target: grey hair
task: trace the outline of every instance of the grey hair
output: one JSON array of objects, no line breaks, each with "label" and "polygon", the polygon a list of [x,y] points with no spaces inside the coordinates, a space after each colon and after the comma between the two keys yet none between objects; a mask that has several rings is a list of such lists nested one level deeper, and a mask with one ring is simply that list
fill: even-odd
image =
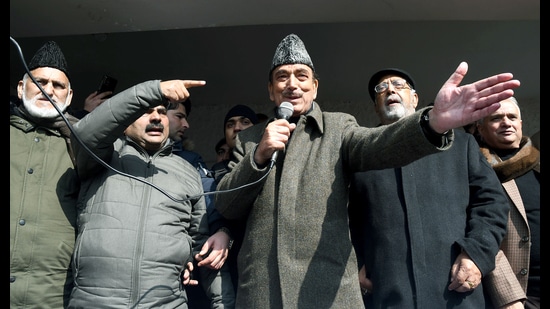
[{"label": "grey hair", "polygon": [[[520,120],[521,118],[521,110],[518,102],[516,98],[515,97],[511,97],[509,98],[501,101],[501,102],[505,101],[509,101],[516,105],[516,106],[518,109],[518,113]],[[484,120],[487,117],[485,117],[476,121],[476,124],[482,124]]]}]

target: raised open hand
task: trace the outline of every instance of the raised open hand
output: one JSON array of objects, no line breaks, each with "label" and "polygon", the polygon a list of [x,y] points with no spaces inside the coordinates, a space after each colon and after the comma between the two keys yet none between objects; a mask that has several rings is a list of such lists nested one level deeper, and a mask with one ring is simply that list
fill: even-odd
[{"label": "raised open hand", "polygon": [[434,106],[430,113],[430,125],[436,132],[441,133],[451,129],[458,128],[489,115],[498,109],[500,106],[499,102],[508,98],[514,95],[514,89],[520,86],[519,80],[514,80],[512,73],[503,73],[479,80],[470,84],[459,86],[468,71],[468,64],[465,62],[461,62],[455,71],[449,78],[441,88],[434,101]]}]

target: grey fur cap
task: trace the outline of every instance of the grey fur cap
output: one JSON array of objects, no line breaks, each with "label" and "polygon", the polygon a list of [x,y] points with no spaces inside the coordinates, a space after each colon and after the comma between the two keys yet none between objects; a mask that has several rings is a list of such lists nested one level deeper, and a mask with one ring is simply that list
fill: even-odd
[{"label": "grey fur cap", "polygon": [[279,44],[276,50],[274,55],[270,72],[270,75],[275,68],[282,65],[289,64],[302,64],[307,65],[315,72],[314,66],[302,40],[295,34],[288,34]]}]

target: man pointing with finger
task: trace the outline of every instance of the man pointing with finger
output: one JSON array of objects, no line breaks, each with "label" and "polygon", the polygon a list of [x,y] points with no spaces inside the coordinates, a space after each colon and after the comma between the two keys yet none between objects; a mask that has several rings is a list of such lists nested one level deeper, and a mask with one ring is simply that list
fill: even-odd
[{"label": "man pointing with finger", "polygon": [[[72,136],[78,172],[82,185],[78,201],[78,234],[73,266],[75,285],[71,294],[69,308],[186,308],[187,298],[183,285],[199,283],[189,277],[188,272],[192,267],[193,259],[209,236],[203,189],[199,173],[192,165],[182,158],[172,153],[172,142],[169,138],[169,121],[166,113],[168,104],[180,102],[189,97],[188,88],[206,85],[204,81],[173,80],[165,81],[153,80],[136,85],[114,96],[95,109],[74,126],[75,132]],[[99,158],[110,165],[113,170],[102,165],[83,148],[77,137]]]}]

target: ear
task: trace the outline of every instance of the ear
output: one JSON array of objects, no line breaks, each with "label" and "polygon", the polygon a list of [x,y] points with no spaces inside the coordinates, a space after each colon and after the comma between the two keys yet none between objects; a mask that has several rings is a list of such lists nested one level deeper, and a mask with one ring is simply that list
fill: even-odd
[{"label": "ear", "polygon": [[275,98],[273,94],[273,86],[271,82],[268,82],[268,89],[269,97],[271,101],[275,102]]},{"label": "ear", "polygon": [[411,89],[411,99],[412,105],[414,108],[415,109],[417,108],[419,99],[418,95],[414,89]]},{"label": "ear", "polygon": [[21,80],[18,82],[17,89],[18,97],[21,101],[23,98],[24,93],[23,88],[23,80]]},{"label": "ear", "polygon": [[73,90],[71,87],[68,92],[66,101],[67,105],[67,107],[70,106],[71,102],[72,102],[73,94]]},{"label": "ear", "polygon": [[317,96],[317,95],[319,80],[314,78],[313,83],[314,91],[313,89],[314,93],[313,98],[315,100]]}]

